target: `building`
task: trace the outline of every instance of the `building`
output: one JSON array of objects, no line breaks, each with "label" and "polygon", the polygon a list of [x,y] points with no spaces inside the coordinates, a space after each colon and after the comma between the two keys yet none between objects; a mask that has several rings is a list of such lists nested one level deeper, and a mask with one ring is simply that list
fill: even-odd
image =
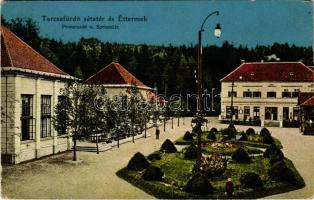
[{"label": "building", "polygon": [[221,80],[221,112],[220,119],[231,119],[231,95],[233,90],[233,120],[261,120],[261,126],[265,125],[282,126],[284,120],[300,120],[300,107],[298,104],[298,97],[300,92],[314,92],[314,73],[312,69],[301,62],[262,62],[258,63],[243,63],[237,68],[222,79]]},{"label": "building", "polygon": [[53,154],[70,149],[71,138],[66,135],[59,135],[52,125],[52,117],[54,114],[54,107],[58,101],[60,89],[64,87],[66,83],[74,78],[61,70],[37,52],[6,28],[1,25],[1,114],[1,161],[14,164],[29,160],[34,159]]},{"label": "building", "polygon": [[127,89],[135,85],[139,90],[143,97],[149,100],[150,101],[155,101],[158,99],[159,104],[160,103],[164,103],[166,101],[154,95],[154,90],[143,83],[134,76],[122,66],[118,63],[117,62],[113,62],[108,65],[100,70],[96,73],[84,81],[84,83],[89,84],[99,84],[104,85],[107,90],[107,93],[110,98],[112,98],[116,95],[117,96],[121,94],[123,94],[122,95],[127,93]]}]

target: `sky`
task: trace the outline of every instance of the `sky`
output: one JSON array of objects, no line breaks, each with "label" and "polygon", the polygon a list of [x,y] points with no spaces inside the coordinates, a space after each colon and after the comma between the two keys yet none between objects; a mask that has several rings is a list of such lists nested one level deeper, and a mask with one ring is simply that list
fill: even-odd
[{"label": "sky", "polygon": [[[313,1],[295,0],[203,0],[201,1],[81,1],[11,1],[2,3],[1,12],[6,20],[18,17],[31,18],[38,23],[41,36],[69,41],[77,41],[82,37],[88,38],[93,37],[105,42],[113,42],[133,44],[169,45],[198,44],[198,32],[205,17],[213,11],[219,11],[219,16],[213,15],[205,22],[202,41],[204,45],[220,45],[226,40],[236,46],[241,45],[251,47],[258,45],[270,45],[276,42],[294,44],[298,46],[313,46]],[[81,21],[47,21],[47,17],[79,17]],[[221,24],[222,32],[221,38],[215,38],[213,33],[217,23]],[[83,19],[88,16],[95,17],[103,17],[103,21],[87,22]],[[145,19],[145,21],[118,21],[124,17]],[[85,29],[72,28],[74,26],[85,26]],[[104,29],[97,29],[97,25],[107,27]],[[42,20],[46,15],[46,21]],[[111,15],[111,21],[108,20]]]}]

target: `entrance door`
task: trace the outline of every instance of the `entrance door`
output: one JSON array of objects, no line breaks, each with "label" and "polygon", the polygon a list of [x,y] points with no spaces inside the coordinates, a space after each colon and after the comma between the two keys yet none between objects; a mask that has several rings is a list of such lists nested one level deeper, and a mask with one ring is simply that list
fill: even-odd
[{"label": "entrance door", "polygon": [[289,120],[289,107],[283,107],[283,120]]},{"label": "entrance door", "polygon": [[277,107],[265,107],[265,120],[277,120],[278,111]]}]

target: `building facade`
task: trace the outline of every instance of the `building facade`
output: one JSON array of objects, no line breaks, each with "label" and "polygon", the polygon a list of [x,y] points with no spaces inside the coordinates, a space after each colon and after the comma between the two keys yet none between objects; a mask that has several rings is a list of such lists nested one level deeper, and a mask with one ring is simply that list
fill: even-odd
[{"label": "building facade", "polygon": [[71,148],[71,138],[65,134],[60,134],[53,128],[52,121],[54,114],[54,107],[60,98],[60,89],[65,87],[66,83],[74,78],[61,70],[50,62],[2,25],[1,30],[1,108],[2,114],[1,119],[1,158],[2,162],[14,164],[26,161],[68,150]]},{"label": "building facade", "polygon": [[284,121],[300,120],[300,108],[298,104],[298,97],[300,92],[314,92],[314,72],[311,68],[306,66],[301,62],[263,62],[259,63],[243,63],[236,69],[221,80],[221,112],[220,119],[230,119],[232,115],[231,109],[233,106],[233,120],[261,120],[261,125],[279,126],[282,127]]},{"label": "building facade", "polygon": [[147,86],[138,79],[117,62],[113,62],[108,65],[84,81],[85,84],[100,84],[106,87],[107,93],[110,98],[114,98],[114,96],[126,95],[129,87],[136,86],[144,98],[150,101],[158,101],[158,103],[164,103],[166,101],[156,96],[153,89]]}]

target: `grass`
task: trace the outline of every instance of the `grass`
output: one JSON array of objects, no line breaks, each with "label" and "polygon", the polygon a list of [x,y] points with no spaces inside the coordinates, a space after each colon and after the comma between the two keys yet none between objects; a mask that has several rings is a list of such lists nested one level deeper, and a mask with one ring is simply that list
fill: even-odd
[{"label": "grass", "polygon": [[[268,159],[263,157],[254,157],[250,163],[238,163],[234,161],[229,161],[225,173],[221,176],[209,179],[215,189],[215,193],[205,196],[195,195],[184,191],[184,187],[192,174],[192,170],[195,160],[184,159],[182,153],[173,153],[171,154],[163,154],[161,160],[156,160],[150,164],[160,167],[165,174],[163,181],[146,181],[141,178],[142,172],[129,171],[125,168],[118,171],[117,175],[150,194],[158,198],[162,198],[167,199],[171,198],[184,199],[188,198],[193,199],[201,198],[205,199],[212,198],[225,198],[224,189],[226,179],[230,176],[232,177],[235,187],[235,198],[257,198],[279,193],[293,190],[304,186],[304,182],[302,178],[294,167],[291,161],[287,159],[284,160],[297,176],[297,184],[285,182],[276,182],[269,180],[267,172],[269,167],[270,167]],[[239,177],[245,172],[250,172],[248,171],[258,173],[264,182],[264,187],[259,189],[245,189],[240,186]]]},{"label": "grass", "polygon": [[[203,149],[203,153],[208,154],[212,154],[212,153],[216,154],[220,154],[226,156],[231,156],[236,149],[238,148],[237,146],[233,148],[221,149],[217,149],[213,147],[212,147],[209,145],[208,145],[204,148]],[[250,154],[259,154],[263,153],[263,151],[254,147],[246,147],[245,145],[244,149]]]},{"label": "grass", "polygon": [[[239,141],[232,139],[234,140],[229,140],[227,141],[233,143],[237,144],[241,143],[248,146],[260,148],[266,148],[270,145],[262,142],[262,138],[258,135],[260,134],[256,134],[248,136],[248,141]],[[195,136],[193,141],[189,141],[183,140],[183,137],[181,137],[174,142],[177,145],[188,145],[192,143],[196,144],[197,143],[197,139]],[[208,131],[204,131],[202,135],[202,143],[209,143],[213,141],[206,138],[208,133]],[[278,148],[282,149],[283,147],[281,143],[277,138],[273,137],[274,140],[276,145],[278,146]],[[216,140],[218,140],[219,141],[222,137],[222,135],[220,131],[214,135],[216,135]]]}]

